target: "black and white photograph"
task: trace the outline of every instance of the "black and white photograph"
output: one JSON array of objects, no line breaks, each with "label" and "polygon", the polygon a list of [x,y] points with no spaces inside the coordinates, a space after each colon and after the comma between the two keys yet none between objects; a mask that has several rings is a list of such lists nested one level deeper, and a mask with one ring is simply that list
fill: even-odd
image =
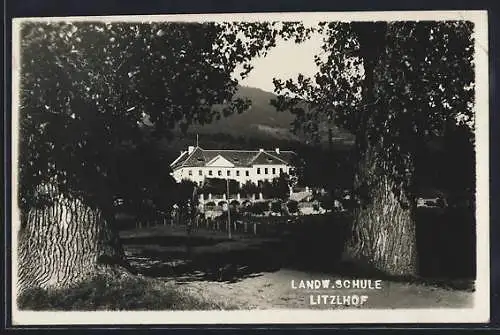
[{"label": "black and white photograph", "polygon": [[13,19],[12,144],[12,307],[14,324],[147,324],[338,323],[485,322],[489,320],[488,65],[487,13],[483,11],[271,13],[29,18]]}]

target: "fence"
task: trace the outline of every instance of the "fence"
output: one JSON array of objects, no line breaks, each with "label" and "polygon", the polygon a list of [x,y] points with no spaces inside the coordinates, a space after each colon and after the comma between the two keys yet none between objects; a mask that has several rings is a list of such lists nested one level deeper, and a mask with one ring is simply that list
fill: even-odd
[{"label": "fence", "polygon": [[[231,213],[231,232],[236,235],[263,236],[277,236],[282,235],[284,231],[289,230],[292,226],[303,223],[312,227],[319,223],[324,224],[333,224],[339,220],[341,213],[330,213],[323,215],[309,215],[291,216],[287,215],[279,216],[260,216],[236,214]],[[161,226],[181,227],[185,227],[189,220],[183,213],[176,212],[174,216],[159,212],[155,215],[143,216],[123,216],[117,219],[120,230],[137,229],[144,229]],[[217,213],[213,212],[214,216],[206,216],[207,213],[200,213],[192,220],[191,231],[206,231],[228,233],[228,219],[227,212]]]},{"label": "fence", "polygon": [[[280,234],[284,230],[279,228],[285,225],[297,223],[298,220],[288,217],[244,217],[242,218],[232,219],[230,223],[231,225],[231,230],[232,234],[243,235],[266,236]],[[228,226],[229,222],[226,215],[222,215],[214,218],[209,217],[207,218],[201,216],[194,222],[193,231],[202,230],[217,232],[228,232]]]}]

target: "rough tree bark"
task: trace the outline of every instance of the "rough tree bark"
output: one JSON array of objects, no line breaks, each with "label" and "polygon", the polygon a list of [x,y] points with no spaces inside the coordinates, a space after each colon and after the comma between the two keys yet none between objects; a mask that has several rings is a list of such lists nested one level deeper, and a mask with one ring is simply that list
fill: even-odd
[{"label": "rough tree bark", "polygon": [[[354,181],[354,188],[360,201],[354,212],[351,240],[346,245],[346,255],[350,259],[369,266],[389,275],[402,276],[416,276],[418,269],[415,220],[414,216],[415,208],[414,202],[407,190],[399,183],[397,184],[390,172],[393,163],[385,161],[384,146],[381,135],[377,137],[377,132],[369,131],[375,127],[381,127],[380,119],[397,112],[384,108],[384,96],[381,92],[388,76],[384,67],[384,55],[386,51],[386,39],[390,31],[386,23],[363,23],[355,26],[360,45],[360,55],[363,60],[365,75],[362,93],[366,108],[359,114],[356,147],[358,155]],[[412,169],[412,159],[407,159],[405,168]]]},{"label": "rough tree bark", "polygon": [[400,276],[414,276],[418,274],[417,258],[416,233],[413,202],[407,192],[394,182],[390,175],[381,174],[377,156],[381,154],[378,148],[367,148],[358,164],[354,186],[361,194],[361,204],[354,210],[352,237],[348,244],[348,254],[350,258],[381,271],[389,275]]},{"label": "rough tree bark", "polygon": [[85,204],[82,200],[58,194],[55,188],[44,186],[44,196],[49,200],[32,208],[22,215],[21,226],[18,236],[18,281],[17,286],[19,293],[31,288],[59,288],[71,286],[94,275],[99,272],[127,266],[119,238],[114,229],[112,218],[103,211]]}]

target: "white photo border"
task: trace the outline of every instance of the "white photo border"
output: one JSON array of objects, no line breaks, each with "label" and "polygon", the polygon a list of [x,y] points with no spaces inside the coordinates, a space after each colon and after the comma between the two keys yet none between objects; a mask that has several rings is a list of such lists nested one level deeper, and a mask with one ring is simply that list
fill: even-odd
[{"label": "white photo border", "polygon": [[[489,321],[490,315],[489,194],[489,110],[488,15],[487,11],[408,11],[344,12],[244,13],[107,16],[91,16],[27,18],[14,18],[12,25],[12,167],[11,173],[12,187],[12,220],[11,224],[12,240],[12,322],[14,326],[45,325],[183,325],[208,324],[214,325],[235,324],[364,324],[387,323],[485,323]],[[230,311],[144,311],[117,312],[113,311],[97,312],[35,312],[18,310],[16,302],[17,254],[17,233],[20,225],[19,210],[17,204],[18,180],[19,106],[20,72],[20,27],[23,22],[87,21],[114,22],[142,22],[165,21],[197,22],[210,21],[300,21],[306,24],[322,21],[377,21],[426,21],[467,20],[474,23],[475,54],[474,59],[475,66],[476,174],[476,281],[473,308],[407,309],[393,309],[311,310],[307,309]]]}]

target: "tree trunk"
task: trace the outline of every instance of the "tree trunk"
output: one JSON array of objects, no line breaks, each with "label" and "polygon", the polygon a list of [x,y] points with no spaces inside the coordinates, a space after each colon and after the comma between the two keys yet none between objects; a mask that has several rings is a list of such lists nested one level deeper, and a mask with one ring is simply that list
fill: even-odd
[{"label": "tree trunk", "polygon": [[391,176],[384,173],[377,167],[378,151],[373,148],[366,151],[359,163],[358,170],[355,177],[355,187],[360,193],[360,203],[354,212],[352,232],[352,239],[348,242],[346,251],[349,258],[389,275],[398,276],[415,276],[418,272],[418,267],[415,220],[414,215],[415,206],[406,191],[396,184]]},{"label": "tree trunk", "polygon": [[[362,94],[366,107],[358,113],[356,143],[358,165],[355,173],[354,188],[359,203],[354,212],[351,240],[347,243],[346,252],[348,258],[390,275],[401,276],[415,276],[418,269],[415,218],[415,203],[401,181],[396,181],[396,170],[413,171],[413,163],[412,156],[405,152],[405,159],[397,163],[388,160],[386,153],[394,143],[387,139],[381,130],[385,127],[386,121],[401,111],[390,109],[386,103],[389,97],[384,91],[388,81],[390,68],[386,64],[388,36],[394,33],[386,22],[373,23],[364,21],[353,26],[358,37],[365,73]],[[397,143],[398,148],[406,143]],[[395,166],[402,162],[405,166]],[[402,158],[403,151],[398,151]]]},{"label": "tree trunk", "polygon": [[118,236],[115,232],[111,215],[107,215],[101,210],[90,207],[78,199],[71,199],[59,194],[51,199],[50,203],[32,208],[23,216],[19,233],[18,254],[18,287],[19,293],[29,288],[67,287],[86,279],[95,274],[100,270],[112,268],[119,266],[126,266],[123,250]]}]

